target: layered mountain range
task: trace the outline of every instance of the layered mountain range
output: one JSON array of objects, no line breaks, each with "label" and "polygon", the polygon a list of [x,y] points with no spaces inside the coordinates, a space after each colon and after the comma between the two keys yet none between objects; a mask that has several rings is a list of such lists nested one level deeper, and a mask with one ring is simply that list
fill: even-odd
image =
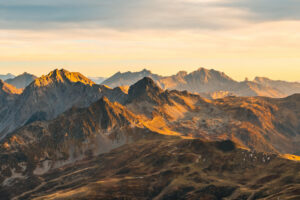
[{"label": "layered mountain range", "polygon": [[300,93],[300,83],[295,82],[275,81],[265,78],[255,78],[254,81],[247,81],[239,82],[234,80],[225,74],[225,73],[214,70],[209,70],[204,68],[200,68],[194,72],[188,73],[182,70],[175,75],[165,77],[154,74],[147,70],[143,70],[139,72],[131,72],[121,73],[119,72],[107,79],[102,83],[111,87],[131,85],[143,77],[151,77],[161,88],[166,89],[186,90],[190,92],[194,92],[199,93],[203,96],[210,98],[220,98],[233,95],[240,96],[262,96],[279,98],[288,96],[296,93]]},{"label": "layered mountain range", "polygon": [[[112,89],[103,85],[98,85],[79,73],[69,72],[63,69],[53,71],[46,75],[36,79],[22,91],[2,82],[1,98],[6,99],[2,105],[0,126],[1,130],[0,153],[0,199],[133,199],[197,199],[201,198],[214,199],[227,198],[231,199],[288,198],[299,198],[300,164],[283,158],[298,160],[300,153],[300,93],[284,98],[254,97],[239,97],[231,96],[214,100],[186,91],[166,90],[157,82],[158,78],[143,77],[129,87],[116,87]],[[222,82],[234,83],[223,75]],[[194,75],[182,73],[182,77]],[[211,85],[211,87],[220,87],[221,85]]]}]

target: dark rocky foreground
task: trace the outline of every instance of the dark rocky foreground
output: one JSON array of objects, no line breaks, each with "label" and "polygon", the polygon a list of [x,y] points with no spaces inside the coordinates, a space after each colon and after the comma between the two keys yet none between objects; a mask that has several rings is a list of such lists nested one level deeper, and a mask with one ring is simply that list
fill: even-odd
[{"label": "dark rocky foreground", "polygon": [[133,144],[125,145],[105,154],[79,161],[73,164],[58,168],[40,176],[34,175],[6,180],[5,185],[0,187],[0,199],[104,199],[207,199],[300,199],[300,163],[283,159],[273,154],[256,153],[237,148],[231,141],[215,142],[205,142],[201,140],[187,140],[172,138],[167,138],[156,140],[142,140]]}]

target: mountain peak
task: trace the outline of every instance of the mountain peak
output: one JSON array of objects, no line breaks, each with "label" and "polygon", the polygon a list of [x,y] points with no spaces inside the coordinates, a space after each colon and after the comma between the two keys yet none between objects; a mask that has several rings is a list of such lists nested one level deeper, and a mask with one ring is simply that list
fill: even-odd
[{"label": "mountain peak", "polygon": [[206,68],[201,67],[196,70],[196,71],[209,72],[210,70]]},{"label": "mountain peak", "polygon": [[128,93],[130,102],[135,99],[141,99],[155,101],[157,100],[157,97],[164,91],[149,77],[145,77],[130,87]]},{"label": "mountain peak", "polygon": [[145,77],[133,85],[129,88],[129,94],[131,94],[135,92],[136,93],[144,91],[153,91],[162,92],[162,89],[158,87],[154,81],[149,77]]},{"label": "mountain peak", "polygon": [[185,77],[188,73],[185,71],[179,71],[176,75],[176,76],[181,77]]},{"label": "mountain peak", "polygon": [[145,74],[152,74],[152,72],[151,71],[147,69],[143,69],[141,72]]},{"label": "mountain peak", "polygon": [[109,86],[113,88],[120,86],[129,86],[135,83],[145,77],[150,77],[155,80],[159,80],[161,77],[160,75],[154,74],[149,70],[145,69],[142,70],[137,72],[129,72],[131,71],[125,72],[123,73],[119,72],[115,74],[111,77],[105,80],[102,84],[108,85]]},{"label": "mountain peak", "polygon": [[61,70],[56,69],[52,71],[48,74],[49,75],[43,76],[35,80],[34,85],[37,86],[46,86],[53,83],[74,83],[78,82],[82,83],[86,85],[94,85],[95,83],[81,74],[77,72],[70,72],[64,69],[59,69]]},{"label": "mountain peak", "polygon": [[196,77],[205,82],[209,82],[209,80],[217,80],[219,81],[224,80],[229,81],[233,81],[233,79],[232,79],[223,72],[218,71],[213,69],[199,68],[199,69],[189,74],[192,77]]}]

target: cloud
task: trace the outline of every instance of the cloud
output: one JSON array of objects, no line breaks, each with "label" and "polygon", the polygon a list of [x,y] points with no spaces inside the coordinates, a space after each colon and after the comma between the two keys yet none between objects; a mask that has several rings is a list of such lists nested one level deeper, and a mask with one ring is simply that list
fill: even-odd
[{"label": "cloud", "polygon": [[222,2],[223,6],[236,8],[237,9],[242,9],[247,11],[253,15],[249,16],[248,15],[248,20],[270,21],[285,20],[300,20],[300,1],[296,0],[241,0],[229,0],[231,1]]},{"label": "cloud", "polygon": [[300,16],[300,3],[296,0],[191,0],[93,0],[26,0],[11,0],[0,2],[0,25],[1,29],[64,29],[72,27],[78,27],[122,29],[216,29],[240,26],[250,21],[267,21],[287,19],[299,20]]}]

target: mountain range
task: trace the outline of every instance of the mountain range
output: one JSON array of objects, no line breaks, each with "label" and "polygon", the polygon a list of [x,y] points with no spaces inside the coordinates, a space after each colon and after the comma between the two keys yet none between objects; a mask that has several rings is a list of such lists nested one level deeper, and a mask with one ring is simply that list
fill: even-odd
[{"label": "mountain range", "polygon": [[[46,75],[36,79],[23,90],[18,89],[2,81],[0,91],[0,97],[2,104],[0,124],[1,135],[0,148],[0,199],[168,199],[197,199],[201,198],[212,199],[228,199],[299,198],[300,163],[289,160],[299,160],[300,150],[300,93],[283,98],[257,97],[241,97],[231,96],[215,99],[208,99],[194,92],[175,90],[165,90],[165,86],[176,81],[150,75],[146,69],[130,87],[118,86],[113,89],[104,85],[99,85],[79,73],[71,72],[62,69],[53,71]],[[205,84],[210,88],[217,88],[237,83],[220,72],[201,69],[194,73],[188,74],[184,72],[179,73],[184,80],[179,85],[183,87],[186,83]],[[258,77],[255,81],[268,87],[278,84],[283,88],[283,84]],[[126,78],[119,73],[119,79],[129,84],[131,73],[127,73]],[[204,93],[214,91],[203,86]],[[253,83],[242,82],[247,86]]]},{"label": "mountain range", "polygon": [[[163,76],[154,74],[150,71],[145,69],[139,72],[127,72],[123,73],[119,72],[108,78],[100,77],[89,77],[94,83],[106,85],[112,88],[121,86],[124,88],[130,88],[128,87],[144,77],[149,77],[155,81],[162,89],[177,90],[186,90],[190,92],[201,94],[204,97],[212,99],[222,98],[228,96],[263,96],[277,98],[286,97],[296,93],[300,93],[300,82],[290,82],[270,79],[265,77],[257,77],[252,81],[247,80],[240,82],[234,80],[222,72],[211,69],[199,68],[198,70],[188,73],[185,71],[181,71],[174,75],[170,76]],[[28,73],[24,73],[16,77],[11,74],[4,75],[0,75],[4,81],[20,89],[21,89],[26,87],[38,77]]]},{"label": "mountain range", "polygon": [[300,83],[295,82],[275,81],[265,78],[255,78],[254,81],[245,81],[239,82],[234,80],[225,74],[225,73],[214,70],[209,70],[204,68],[200,68],[194,72],[188,73],[182,70],[175,75],[165,77],[151,73],[151,71],[145,69],[139,72],[129,72],[121,73],[119,72],[107,79],[102,83],[111,87],[131,85],[143,77],[151,77],[162,89],[177,90],[186,90],[190,92],[198,93],[205,97],[212,98],[221,98],[227,96],[262,96],[278,98],[288,96],[296,93],[300,93]]}]

